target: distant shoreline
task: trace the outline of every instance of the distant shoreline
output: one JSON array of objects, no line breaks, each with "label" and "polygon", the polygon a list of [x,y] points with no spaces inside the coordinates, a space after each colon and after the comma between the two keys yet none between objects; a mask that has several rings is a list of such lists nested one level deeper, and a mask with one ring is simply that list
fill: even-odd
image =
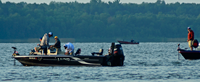
[{"label": "distant shoreline", "polygon": [[[9,1],[10,2],[18,3],[23,2],[25,2],[31,4],[35,3],[38,4],[47,3],[45,4],[50,4],[51,1],[52,3],[52,1],[65,3],[68,2],[66,3],[75,2],[74,1],[70,1],[62,0],[58,1],[52,0],[48,0],[44,1],[46,0],[41,1],[37,1],[36,3],[36,1],[28,0],[22,0],[24,1],[17,0],[19,1],[15,0],[5,0],[1,2],[4,3],[5,3]],[[156,2],[156,0],[154,1],[149,1],[147,0],[143,1],[139,0],[133,1],[126,1],[128,0],[123,1],[121,0],[120,3],[131,3],[142,4],[143,2],[146,3],[152,3]],[[196,3],[196,4],[200,3],[199,1],[193,1],[195,0],[191,1],[180,1],[182,0],[174,1],[170,1],[166,0],[164,1],[168,4],[179,2],[180,3]],[[77,2],[80,3],[86,3],[84,4],[89,3],[91,2],[89,0],[87,1],[76,0],[76,1]],[[103,0],[101,1],[107,3],[110,1],[108,0]]]},{"label": "distant shoreline", "polygon": [[[135,41],[142,42],[186,42],[187,40],[187,38],[164,38],[160,39],[156,39],[158,40],[154,39],[134,39]],[[77,40],[79,39],[69,38],[60,38],[60,41],[63,42],[117,42],[117,39],[116,40],[108,39],[110,40],[106,39],[103,40],[99,41],[101,40],[91,39],[81,39]],[[0,43],[39,43],[39,39],[37,38],[33,38],[29,39],[0,39]],[[54,42],[53,43],[56,41],[52,38],[50,38],[50,43]],[[129,39],[124,39],[124,41],[129,41]],[[200,41],[200,38],[198,38],[196,39]],[[118,40],[122,40],[123,39],[118,39]]]}]

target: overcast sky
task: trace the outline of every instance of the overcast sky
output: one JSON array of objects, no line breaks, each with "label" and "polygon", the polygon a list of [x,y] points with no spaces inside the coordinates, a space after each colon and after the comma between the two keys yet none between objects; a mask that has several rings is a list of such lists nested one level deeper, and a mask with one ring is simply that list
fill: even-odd
[{"label": "overcast sky", "polygon": [[[89,0],[0,0],[4,3],[8,1],[17,3],[20,2],[35,3],[47,3],[47,4],[51,2],[51,1],[62,2],[71,2],[78,1],[76,2],[87,3],[91,1]],[[200,1],[200,0],[165,0],[166,3],[173,3],[177,2],[184,3],[182,2],[187,3],[198,3],[199,5]],[[155,2],[158,0],[120,0],[121,3],[138,3],[139,4],[143,2]],[[105,2],[111,1],[112,2],[115,0],[101,0]]]}]

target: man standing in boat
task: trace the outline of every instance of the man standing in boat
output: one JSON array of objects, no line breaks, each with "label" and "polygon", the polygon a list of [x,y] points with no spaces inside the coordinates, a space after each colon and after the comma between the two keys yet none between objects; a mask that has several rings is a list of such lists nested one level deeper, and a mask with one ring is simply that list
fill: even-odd
[{"label": "man standing in boat", "polygon": [[191,29],[190,27],[187,28],[188,32],[188,40],[187,41],[189,46],[192,52],[193,48],[192,43],[194,39],[194,33]]},{"label": "man standing in boat", "polygon": [[49,34],[45,33],[40,44],[38,44],[41,48],[42,49],[43,49],[44,54],[47,55],[47,48],[51,47],[49,45],[49,38],[53,36],[53,33],[51,32],[47,33]]}]

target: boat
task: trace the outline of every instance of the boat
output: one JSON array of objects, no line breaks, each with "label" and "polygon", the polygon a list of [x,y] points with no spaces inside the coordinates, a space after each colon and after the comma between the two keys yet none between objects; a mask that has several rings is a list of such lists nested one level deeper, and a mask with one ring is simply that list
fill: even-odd
[{"label": "boat", "polygon": [[117,41],[121,44],[139,44],[139,42],[132,41],[128,42],[130,41],[121,41],[119,40]]},{"label": "boat", "polygon": [[181,49],[180,51],[179,49],[179,54],[180,52],[185,59],[193,60],[200,59],[200,51],[196,51],[186,50]]},{"label": "boat", "polygon": [[[74,55],[64,55],[63,53],[59,52],[59,54],[57,50],[48,49],[47,55],[43,55],[42,52],[34,52],[32,49],[29,55],[21,55],[15,50],[18,48],[14,47],[11,47],[14,49],[13,58],[20,62],[22,65],[27,66],[123,66],[125,57],[123,51],[122,46],[120,44],[116,44],[116,46],[113,42],[111,46],[111,51],[114,51],[109,55],[103,55],[103,49],[100,49],[101,52],[94,52],[90,54],[92,55],[80,55],[81,50],[79,48]],[[15,62],[14,63],[15,65]]]},{"label": "boat", "polygon": [[177,48],[178,53],[179,53],[186,59],[193,60],[200,59],[200,47],[198,47],[199,45],[198,46],[198,42],[199,41],[195,42],[194,41],[193,46],[195,49],[191,51],[192,50],[187,50],[187,48],[183,49],[180,48],[180,44],[178,44],[178,50]]}]

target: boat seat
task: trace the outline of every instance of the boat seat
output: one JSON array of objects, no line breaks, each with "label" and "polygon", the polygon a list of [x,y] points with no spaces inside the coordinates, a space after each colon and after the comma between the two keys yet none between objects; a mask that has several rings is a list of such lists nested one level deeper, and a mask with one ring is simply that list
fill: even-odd
[{"label": "boat seat", "polygon": [[103,53],[103,49],[100,49],[99,52],[94,52],[90,53],[94,56],[95,54],[100,55],[104,54]]},{"label": "boat seat", "polygon": [[59,48],[52,48],[47,50],[47,55],[56,55],[62,52],[61,51]]},{"label": "boat seat", "polygon": [[47,50],[51,53],[56,53],[57,52],[56,48],[51,48]]},{"label": "boat seat", "polygon": [[75,54],[76,55],[80,55],[81,51],[81,50],[82,49],[78,48]]},{"label": "boat seat", "polygon": [[[47,55],[56,55],[62,52],[61,51],[59,48],[49,48],[51,49],[47,49]],[[41,49],[37,52],[36,53],[34,49],[32,49],[30,53],[32,55],[44,55],[44,54],[43,51],[44,53],[43,49]]]}]

